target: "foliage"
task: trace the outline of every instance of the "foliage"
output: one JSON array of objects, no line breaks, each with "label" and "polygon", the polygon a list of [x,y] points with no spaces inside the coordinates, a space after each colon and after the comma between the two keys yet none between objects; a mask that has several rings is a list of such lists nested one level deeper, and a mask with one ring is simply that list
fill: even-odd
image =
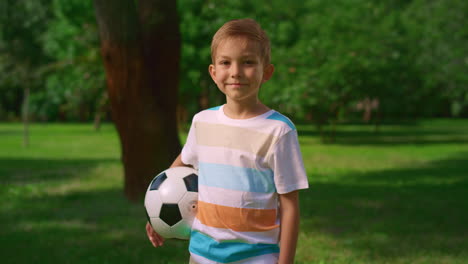
[{"label": "foliage", "polygon": [[50,23],[42,38],[44,51],[55,63],[51,66],[53,70],[48,74],[44,92],[33,97],[33,101],[38,118],[48,120],[46,119],[78,120],[83,121],[90,120],[97,109],[99,103],[105,92],[104,76],[99,54],[99,46],[93,8],[91,1],[82,1],[76,0],[70,1],[54,0],[52,7],[54,19]]},{"label": "foliage", "polygon": [[[219,94],[205,71],[209,62],[209,46],[211,36],[222,23],[233,18],[252,17],[258,20],[270,36],[272,43],[272,56],[276,69],[273,79],[264,85],[260,96],[267,104],[298,119],[312,119],[321,124],[351,116],[357,102],[367,97],[378,98],[380,102],[380,116],[392,118],[403,118],[446,114],[447,98],[435,91],[424,69],[431,68],[435,76],[439,76],[437,84],[460,98],[465,95],[466,84],[466,65],[464,61],[467,54],[466,19],[463,15],[467,5],[457,0],[457,7],[443,1],[435,2],[446,7],[441,9],[425,7],[424,1],[400,1],[380,2],[360,0],[354,1],[290,1],[286,8],[283,1],[261,1],[254,4],[246,1],[223,2],[219,1],[198,1],[186,0],[180,2],[184,43],[181,78],[183,99],[192,95]],[[434,21],[447,21],[455,14],[457,19],[452,23],[459,34],[453,45],[459,49],[445,48],[444,60],[434,59],[430,50],[436,47],[442,48],[452,32],[441,26],[437,26],[437,34],[445,34],[448,38],[441,38],[422,50],[417,41],[425,28],[433,28]],[[450,57],[457,57],[457,67],[450,66],[457,78],[450,82],[444,76],[443,67],[432,67],[424,60],[431,59],[433,63],[442,61],[449,65]],[[422,17],[416,23],[411,20],[415,15]],[[458,104],[459,112],[467,108],[462,104]],[[210,104],[217,104],[223,101],[216,99]]]},{"label": "foliage", "polygon": [[75,0],[71,1],[54,0],[52,6],[53,18],[43,35],[42,40],[44,52],[50,57],[52,61],[43,92],[35,94],[32,99],[34,112],[41,120],[77,120],[84,121],[92,119],[105,92],[104,75],[99,55],[99,46],[92,2]]},{"label": "foliage", "polygon": [[[223,103],[223,97],[210,78],[207,69],[210,60],[210,44],[212,35],[227,20],[246,17],[255,18],[266,30],[272,42],[272,60],[276,70],[272,79],[261,89],[261,100],[297,120],[314,120],[319,125],[354,119],[361,114],[355,106],[365,98],[379,98],[379,107],[372,114],[383,119],[410,118],[429,116],[468,116],[468,28],[467,23],[468,3],[462,0],[447,1],[437,0],[428,2],[420,0],[407,1],[395,0],[390,1],[348,0],[327,1],[323,0],[289,1],[286,6],[282,0],[262,1],[179,0],[180,27],[182,34],[182,53],[180,75],[179,103],[188,117],[201,109]],[[104,76],[100,59],[97,31],[91,1],[65,0],[16,1],[7,0],[0,3],[0,90],[0,119],[18,118],[25,80],[31,79],[32,112],[38,120],[88,120],[93,116],[104,93]]]},{"label": "foliage", "polygon": [[30,1],[24,1],[4,0],[0,4],[0,93],[5,96],[0,97],[0,119],[11,118],[17,118],[21,113],[21,103],[23,94],[23,90],[32,88],[34,90],[39,89],[43,84],[43,79],[38,69],[43,64],[49,61],[46,55],[42,52],[41,45],[41,33],[45,30],[50,15],[49,10],[43,7],[50,5],[50,0]]},{"label": "foliage", "polygon": [[454,116],[459,116],[464,113],[468,112],[468,64],[468,29],[467,24],[468,2],[464,1],[444,1],[440,0],[428,2],[426,1],[417,0],[412,2],[402,15],[408,39],[414,46],[412,51],[413,53],[415,67],[420,71],[422,87],[426,89],[427,93],[423,99],[432,101],[435,98],[448,102],[450,108],[445,110]]},{"label": "foliage", "polygon": [[87,1],[43,0],[41,1],[9,1],[2,3],[1,41],[0,50],[0,70],[5,77],[0,82],[0,91],[6,90],[7,97],[1,97],[5,103],[1,106],[0,112],[9,113],[13,116],[19,115],[20,110],[19,105],[22,95],[21,89],[25,87],[28,79],[33,87],[31,98],[31,111],[34,118],[40,120],[89,120],[98,107],[100,100],[104,95],[104,75],[99,56],[99,49],[96,25],[91,2]]}]

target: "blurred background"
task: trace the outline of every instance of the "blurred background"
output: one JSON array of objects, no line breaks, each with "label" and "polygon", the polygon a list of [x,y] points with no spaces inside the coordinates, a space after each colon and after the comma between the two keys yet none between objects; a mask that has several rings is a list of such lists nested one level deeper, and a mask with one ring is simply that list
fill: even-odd
[{"label": "blurred background", "polygon": [[[222,103],[223,99],[207,73],[207,66],[210,62],[210,40],[215,31],[227,20],[243,17],[255,18],[269,34],[272,44],[272,62],[276,67],[276,73],[261,91],[261,98],[266,104],[299,120],[308,122],[358,120],[369,121],[375,119],[387,120],[429,117],[468,117],[468,47],[467,6],[466,1],[397,1],[346,1],[212,1],[178,0],[178,7],[182,45],[180,67],[179,106],[183,113],[180,117],[185,121],[201,109]],[[64,0],[13,1],[5,0],[0,5],[1,18],[0,75],[0,121],[20,121],[25,94],[29,92],[29,111],[31,119],[38,122],[91,122],[97,119],[109,121],[110,117],[105,90],[104,70],[100,55],[99,36],[92,1]]]},{"label": "blurred background", "polygon": [[[462,0],[335,0],[282,0],[256,1],[178,0],[173,23],[180,31],[180,53],[175,60],[179,63],[176,86],[167,88],[178,93],[176,102],[177,138],[183,143],[193,115],[203,109],[221,104],[225,101],[208,74],[211,37],[228,19],[255,18],[270,36],[275,74],[261,89],[260,98],[264,103],[288,116],[296,123],[311,189],[301,193],[301,226],[296,263],[361,263],[468,263],[468,101],[468,1]],[[0,4],[0,201],[0,254],[4,263],[187,263],[187,241],[167,241],[166,247],[153,249],[144,234],[145,215],[141,200],[149,175],[139,186],[135,197],[127,189],[129,172],[125,157],[123,128],[116,125],[116,113],[112,113],[98,23],[96,6],[114,6],[126,2],[130,7],[158,1],[2,0]],[[149,168],[153,176],[173,157],[163,151],[153,155],[163,156],[161,165]],[[170,149],[178,152],[181,146],[176,143]],[[141,153],[134,159],[143,160],[146,153]]]}]

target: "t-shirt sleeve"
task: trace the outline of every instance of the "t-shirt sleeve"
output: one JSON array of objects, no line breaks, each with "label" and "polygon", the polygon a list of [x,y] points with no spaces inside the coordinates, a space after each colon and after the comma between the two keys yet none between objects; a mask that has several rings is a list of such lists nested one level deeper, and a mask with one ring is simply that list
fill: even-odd
[{"label": "t-shirt sleeve", "polygon": [[269,164],[274,173],[274,180],[277,191],[280,194],[285,194],[300,189],[307,189],[309,186],[298,141],[297,130],[292,130],[281,137],[278,142],[274,146],[273,151],[268,159]]},{"label": "t-shirt sleeve", "polygon": [[198,160],[196,148],[197,144],[196,144],[195,125],[196,127],[195,117],[192,121],[191,127],[190,127],[186,142],[181,152],[181,159],[184,164],[191,165],[195,168],[198,168]]}]

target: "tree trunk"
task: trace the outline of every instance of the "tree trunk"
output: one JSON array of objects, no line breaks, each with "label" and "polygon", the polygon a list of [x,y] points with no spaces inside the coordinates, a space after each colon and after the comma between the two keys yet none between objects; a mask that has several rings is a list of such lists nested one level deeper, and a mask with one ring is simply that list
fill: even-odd
[{"label": "tree trunk", "polygon": [[94,129],[95,131],[99,131],[101,127],[101,117],[102,113],[99,111],[100,112],[96,112],[94,118]]},{"label": "tree trunk", "polygon": [[94,123],[94,127],[95,131],[99,131],[101,126],[102,120],[103,117],[104,119],[106,115],[108,110],[108,97],[106,92],[104,91],[101,92],[100,98],[97,104],[97,106],[95,110]]},{"label": "tree trunk", "polygon": [[176,109],[180,50],[180,35],[178,25],[179,20],[175,1],[153,0],[142,0],[138,1],[128,0],[94,0],[96,15],[100,33],[102,57],[106,72],[107,86],[113,120],[117,128],[120,138],[125,180],[125,196],[132,201],[138,201],[142,198],[151,179],[159,172],[167,168],[180,151],[176,119]]},{"label": "tree trunk", "polygon": [[29,107],[30,87],[30,82],[26,81],[26,87],[24,90],[24,95],[22,108],[23,130],[23,146],[28,148],[29,144]]}]

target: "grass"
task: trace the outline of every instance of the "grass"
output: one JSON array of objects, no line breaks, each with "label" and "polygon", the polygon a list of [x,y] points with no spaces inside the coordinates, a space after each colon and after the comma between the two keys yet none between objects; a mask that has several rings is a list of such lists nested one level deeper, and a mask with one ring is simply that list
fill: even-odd
[{"label": "grass", "polygon": [[[296,262],[321,264],[368,263],[422,263],[468,263],[468,120],[426,120],[418,123],[399,125],[383,125],[377,135],[369,125],[345,125],[338,128],[336,143],[322,145],[315,130],[309,125],[298,126],[303,157],[310,180],[311,188],[301,192],[301,227]],[[168,241],[164,247],[154,249],[147,240],[144,231],[145,217],[142,204],[131,204],[124,198],[122,190],[123,180],[118,139],[113,125],[105,125],[100,132],[94,132],[91,125],[75,124],[36,124],[31,127],[31,147],[22,147],[22,128],[20,124],[0,124],[0,254],[4,263],[188,263],[187,241]]]}]

